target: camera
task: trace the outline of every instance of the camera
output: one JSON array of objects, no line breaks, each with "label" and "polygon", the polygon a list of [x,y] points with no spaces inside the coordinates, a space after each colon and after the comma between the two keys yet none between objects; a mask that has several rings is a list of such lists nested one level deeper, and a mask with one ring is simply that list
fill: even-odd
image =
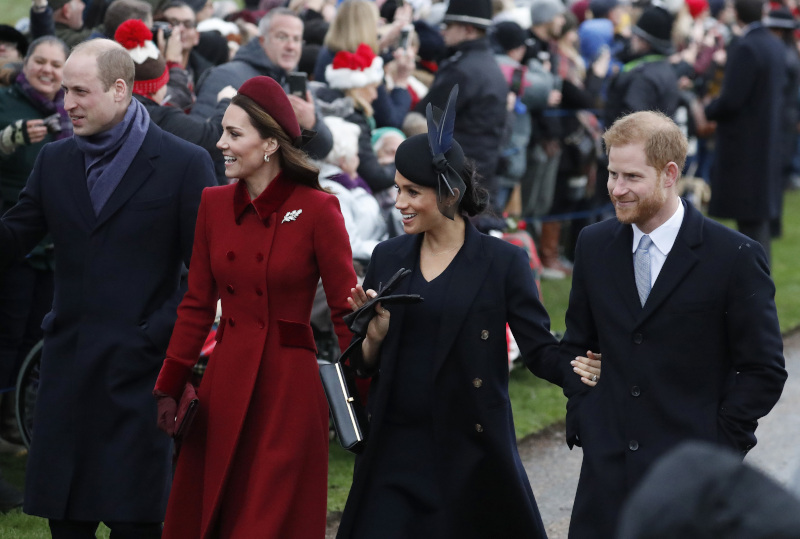
[{"label": "camera", "polygon": [[62,130],[61,121],[59,113],[55,113],[43,119],[44,124],[47,129],[48,133],[55,134],[60,133]]},{"label": "camera", "polygon": [[153,41],[157,43],[159,29],[163,30],[163,36],[165,41],[169,39],[171,35],[172,31],[172,27],[169,23],[162,21],[155,21],[151,30],[153,37]]}]

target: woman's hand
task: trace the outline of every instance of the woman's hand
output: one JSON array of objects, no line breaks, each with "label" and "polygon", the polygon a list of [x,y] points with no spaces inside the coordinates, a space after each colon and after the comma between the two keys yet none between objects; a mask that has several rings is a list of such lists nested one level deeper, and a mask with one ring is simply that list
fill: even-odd
[{"label": "woman's hand", "polygon": [[47,129],[42,119],[35,119],[33,120],[28,120],[26,123],[26,127],[29,139],[31,144],[37,143],[43,140],[47,134]]},{"label": "woman's hand", "polygon": [[[385,338],[389,328],[390,318],[390,312],[386,309],[384,309],[379,301],[374,307],[376,314],[369,323],[365,341],[373,345],[379,346]],[[351,297],[347,298],[349,306],[355,311],[362,307],[369,299],[377,296],[377,292],[371,289],[364,291],[361,285],[356,285],[356,287],[351,289]]]},{"label": "woman's hand", "polygon": [[596,386],[600,378],[601,368],[601,354],[587,351],[587,357],[581,356],[576,357],[571,363],[574,372],[581,377],[581,381],[585,384],[591,387]]},{"label": "woman's hand", "polygon": [[157,404],[157,409],[158,413],[157,424],[158,428],[171,437],[174,436],[176,428],[177,401],[172,397],[160,391],[156,390],[154,394]]}]

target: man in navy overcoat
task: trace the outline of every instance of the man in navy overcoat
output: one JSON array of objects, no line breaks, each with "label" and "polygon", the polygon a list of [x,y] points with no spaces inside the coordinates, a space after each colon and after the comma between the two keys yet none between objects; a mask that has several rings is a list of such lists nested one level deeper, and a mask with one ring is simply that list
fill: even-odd
[{"label": "man in navy overcoat", "polygon": [[781,171],[783,135],[781,129],[784,110],[783,98],[787,69],[784,45],[761,22],[764,0],[736,0],[735,7],[739,22],[746,25],[741,37],[730,45],[720,96],[705,108],[707,119],[717,121],[715,155],[711,171],[712,196],[708,213],[714,217],[736,219],[739,231],[761,243],[770,259],[770,221],[782,215],[783,183]]},{"label": "man in navy overcoat", "polygon": [[583,463],[570,526],[570,538],[613,538],[622,503],[647,470],[664,453],[686,439],[703,440],[731,448],[743,455],[756,444],[755,431],[758,419],[767,414],[779,398],[786,377],[780,332],[774,300],[774,287],[763,248],[758,243],[707,218],[677,196],[677,184],[689,144],[673,121],[660,113],[644,111],[622,117],[603,135],[609,158],[608,190],[618,217],[583,229],[577,244],[573,278],[562,348],[578,356],[590,350],[602,352],[602,376],[595,389],[571,398],[568,404],[567,442],[583,446]]},{"label": "man in navy overcoat", "polygon": [[183,265],[189,263],[197,210],[202,189],[215,183],[209,153],[160,130],[131,95],[135,67],[126,50],[110,40],[92,40],[76,47],[64,66],[65,107],[73,123],[75,137],[44,146],[18,203],[0,220],[0,265],[26,254],[48,231],[54,240],[56,261],[54,304],[42,325],[45,334],[37,405],[26,477],[24,512],[49,519],[53,537],[93,537],[101,520],[112,529],[112,537],[159,538],[171,480],[171,441],[156,428],[156,402],[151,396],[184,290],[181,286]]}]

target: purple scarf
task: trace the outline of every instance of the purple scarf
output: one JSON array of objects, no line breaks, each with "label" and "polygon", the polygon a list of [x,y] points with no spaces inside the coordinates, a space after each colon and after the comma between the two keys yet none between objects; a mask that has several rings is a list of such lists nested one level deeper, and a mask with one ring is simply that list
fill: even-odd
[{"label": "purple scarf", "polygon": [[15,80],[16,83],[38,111],[42,113],[45,117],[57,113],[59,114],[61,129],[60,133],[54,133],[54,139],[59,140],[73,136],[73,129],[71,121],[67,113],[64,108],[64,89],[60,88],[52,101],[33,88],[23,72],[19,72]]},{"label": "purple scarf", "polygon": [[365,181],[359,176],[353,179],[348,175],[344,173],[338,173],[327,178],[340,184],[348,190],[351,190],[357,187],[361,187],[371,194],[372,194],[372,190]]},{"label": "purple scarf", "polygon": [[79,149],[83,152],[87,177],[87,185],[95,213],[98,215],[122,179],[142,145],[148,129],[150,117],[143,105],[137,99],[132,99],[123,120],[109,130],[85,137],[76,135],[74,139]]}]

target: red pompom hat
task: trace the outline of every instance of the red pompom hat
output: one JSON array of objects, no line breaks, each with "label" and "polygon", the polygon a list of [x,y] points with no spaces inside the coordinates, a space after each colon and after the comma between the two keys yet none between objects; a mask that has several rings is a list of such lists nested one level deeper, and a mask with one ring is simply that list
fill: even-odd
[{"label": "red pompom hat", "polygon": [[152,33],[143,22],[137,19],[133,19],[123,22],[117,29],[114,36],[115,40],[127,49],[135,65],[135,81],[133,87],[133,93],[147,97],[155,93],[169,82],[169,72],[164,58],[152,40]]},{"label": "red pompom hat", "polygon": [[334,57],[332,64],[328,65],[325,73],[326,81],[331,88],[342,89],[360,88],[373,84],[378,84],[382,82],[384,75],[382,59],[376,55],[368,45],[361,43],[354,54],[348,51],[340,51]]}]

